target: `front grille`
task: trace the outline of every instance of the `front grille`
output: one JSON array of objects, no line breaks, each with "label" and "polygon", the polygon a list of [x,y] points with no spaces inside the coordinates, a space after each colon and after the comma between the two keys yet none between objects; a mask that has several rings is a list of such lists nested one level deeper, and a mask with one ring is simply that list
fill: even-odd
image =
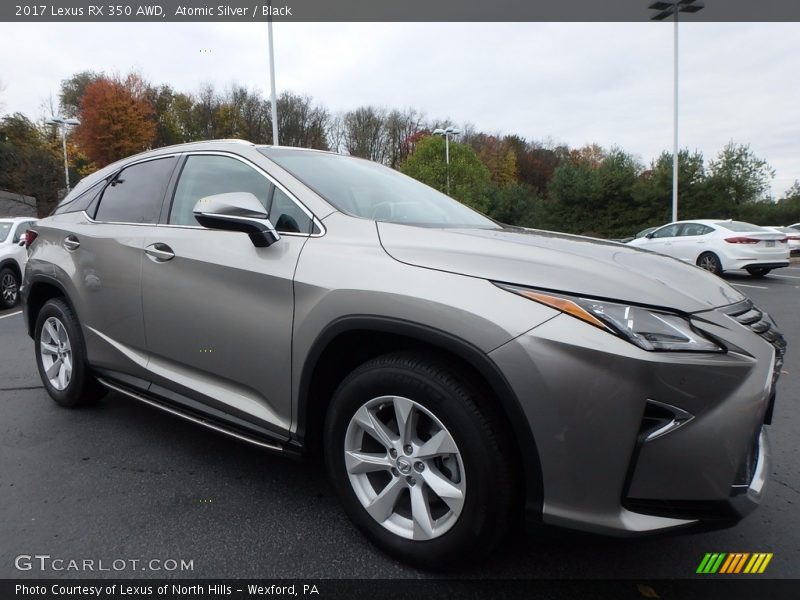
[{"label": "front grille", "polygon": [[777,381],[783,365],[787,344],[783,335],[779,332],[773,319],[766,313],[754,306],[751,300],[747,299],[739,303],[720,309],[725,313],[753,331],[775,347],[775,365],[772,384]]}]

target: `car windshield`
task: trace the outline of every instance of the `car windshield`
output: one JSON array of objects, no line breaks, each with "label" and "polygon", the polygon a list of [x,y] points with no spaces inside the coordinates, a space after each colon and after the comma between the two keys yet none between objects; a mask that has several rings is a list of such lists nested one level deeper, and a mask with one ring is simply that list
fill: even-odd
[{"label": "car windshield", "polygon": [[370,161],[346,156],[319,152],[267,147],[258,149],[265,155],[316,192],[337,209],[349,215],[378,221],[436,227],[500,228],[495,222],[455,200],[397,171]]},{"label": "car windshield", "polygon": [[733,221],[715,222],[717,226],[736,232],[761,232],[766,230],[759,226],[744,222]]},{"label": "car windshield", "polygon": [[13,223],[9,222],[0,222],[0,243],[4,242],[7,238],[12,228]]}]

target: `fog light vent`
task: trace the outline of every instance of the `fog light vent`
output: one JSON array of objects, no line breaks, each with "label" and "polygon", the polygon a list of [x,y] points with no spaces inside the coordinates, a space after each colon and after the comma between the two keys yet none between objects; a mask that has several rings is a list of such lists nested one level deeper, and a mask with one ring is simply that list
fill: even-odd
[{"label": "fog light vent", "polygon": [[641,431],[642,441],[648,442],[658,438],[671,432],[692,420],[694,416],[687,412],[675,406],[649,399],[646,406],[642,422]]}]

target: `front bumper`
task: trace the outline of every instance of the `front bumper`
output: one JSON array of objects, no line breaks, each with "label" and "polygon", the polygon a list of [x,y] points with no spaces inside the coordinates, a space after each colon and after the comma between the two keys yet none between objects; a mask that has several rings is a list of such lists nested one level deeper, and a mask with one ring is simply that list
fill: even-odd
[{"label": "front bumper", "polygon": [[[523,406],[539,452],[544,493],[541,518],[548,523],[615,535],[630,535],[698,524],[725,526],[742,518],[762,500],[769,458],[763,427],[770,417],[775,383],[782,359],[782,350],[763,336],[772,335],[782,343],[782,337],[773,329],[758,334],[753,327],[762,328],[764,319],[743,323],[752,319],[751,304],[696,315],[695,325],[724,343],[728,351],[720,354],[651,353],[564,314],[556,317],[490,353],[503,371]],[[651,399],[692,416],[664,434],[647,440],[654,426]]]}]

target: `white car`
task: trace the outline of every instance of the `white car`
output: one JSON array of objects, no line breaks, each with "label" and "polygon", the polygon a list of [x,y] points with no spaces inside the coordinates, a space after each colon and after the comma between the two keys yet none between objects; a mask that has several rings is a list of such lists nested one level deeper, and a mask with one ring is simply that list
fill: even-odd
[{"label": "white car", "polygon": [[774,226],[770,226],[766,228],[785,234],[787,238],[787,243],[791,258],[792,257],[800,255],[800,229],[789,226],[790,227]]},{"label": "white car", "polygon": [[667,255],[696,265],[718,275],[729,270],[743,269],[755,277],[763,277],[773,269],[789,266],[789,252],[786,234],[743,222],[728,220],[704,220],[678,221],[663,226],[641,238],[632,240],[629,245]]},{"label": "white car", "polygon": [[37,220],[29,217],[18,217],[16,218],[0,218],[0,309],[7,309],[15,306],[19,297],[19,288],[27,259],[27,251],[24,244],[20,238]]}]

